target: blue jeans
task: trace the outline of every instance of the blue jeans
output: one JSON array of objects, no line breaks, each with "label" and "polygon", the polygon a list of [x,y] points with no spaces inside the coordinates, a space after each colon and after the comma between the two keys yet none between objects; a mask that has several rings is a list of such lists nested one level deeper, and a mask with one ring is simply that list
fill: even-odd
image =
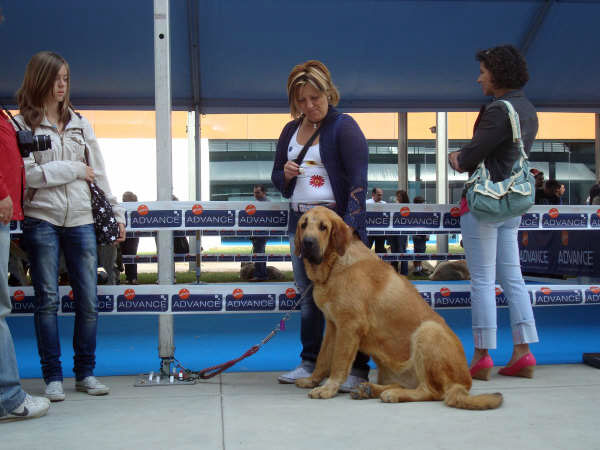
[{"label": "blue jeans", "polygon": [[[398,236],[389,236],[387,239],[390,244],[392,253],[406,253],[406,249],[407,245],[408,237],[407,235],[402,235]],[[397,272],[400,265],[400,269],[399,273],[403,275],[408,275],[408,261],[393,261],[392,265]]]},{"label": "blue jeans", "polygon": [[520,216],[496,223],[479,222],[470,212],[461,217],[461,229],[467,265],[471,276],[471,301],[474,344],[476,348],[487,349],[496,349],[496,339],[497,321],[496,317],[495,284],[496,280],[501,285],[508,302],[511,327],[514,344],[521,344],[539,342],[529,294],[525,286],[521,271],[517,235],[520,222]]},{"label": "blue jeans", "polygon": [[75,318],[73,342],[74,356],[74,371],[77,381],[94,374],[96,339],[98,317],[97,308],[97,260],[96,239],[93,224],[73,227],[62,227],[53,225],[45,221],[27,217],[23,223],[23,235],[29,257],[36,304],[34,312],[34,320],[38,347],[44,380],[48,383],[52,381],[62,381],[63,376],[60,358],[60,347],[57,314],[60,303],[58,291],[59,257],[61,248],[64,254],[75,302]]},{"label": "blue jeans", "polygon": [[8,264],[10,244],[9,226],[0,224],[0,416],[6,415],[18,407],[24,400],[26,395],[20,385],[18,369],[12,337],[5,318],[11,311],[11,304],[8,287]]},{"label": "blue jeans", "polygon": [[[264,262],[254,262],[254,272],[253,276],[257,279],[264,280],[268,279],[266,263]],[[253,253],[265,253],[267,238],[265,237],[252,237]]]},{"label": "blue jeans", "polygon": [[[315,304],[312,294],[312,285],[311,290],[303,299],[301,303],[301,336],[302,350],[300,355],[302,360],[307,361],[316,362],[317,357],[321,346],[325,326],[325,322],[323,314]],[[303,261],[295,255],[295,233],[289,231],[289,238],[293,269],[295,282],[300,294],[304,293],[309,287],[311,282],[308,278],[304,266]],[[358,352],[353,365],[352,374],[366,378],[368,377],[369,367],[368,362],[370,357],[362,353]]]}]

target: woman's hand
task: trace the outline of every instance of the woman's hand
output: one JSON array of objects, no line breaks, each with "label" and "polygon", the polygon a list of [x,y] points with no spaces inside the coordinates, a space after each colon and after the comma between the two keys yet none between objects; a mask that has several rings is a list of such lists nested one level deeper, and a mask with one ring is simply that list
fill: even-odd
[{"label": "woman's hand", "polygon": [[125,241],[126,237],[126,233],[125,224],[121,223],[118,223],[119,233],[119,235],[117,239],[116,240],[114,245],[118,245],[118,243],[123,242]]},{"label": "woman's hand", "polygon": [[452,168],[456,171],[460,173],[464,172],[464,171],[460,166],[458,161],[458,157],[460,152],[456,151],[455,152],[449,153],[448,158],[449,158],[449,162]]},{"label": "woman's hand", "polygon": [[12,219],[13,211],[13,205],[11,197],[8,196],[0,201],[0,223],[4,225],[8,225]]},{"label": "woman's hand", "polygon": [[95,179],[95,175],[94,171],[91,167],[87,166],[86,167],[86,173],[85,180],[91,183],[93,183]]},{"label": "woman's hand", "polygon": [[285,163],[284,168],[284,176],[286,183],[287,183],[295,177],[299,176],[300,170],[299,166],[295,162],[290,160]]}]

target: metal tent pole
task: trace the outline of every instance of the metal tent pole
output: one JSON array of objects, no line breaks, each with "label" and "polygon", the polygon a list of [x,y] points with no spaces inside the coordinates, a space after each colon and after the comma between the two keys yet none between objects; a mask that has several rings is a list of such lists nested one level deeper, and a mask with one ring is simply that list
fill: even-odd
[{"label": "metal tent pole", "polygon": [[[447,112],[437,112],[436,115],[436,203],[441,204],[448,204],[448,139]],[[437,242],[437,253],[448,253],[448,235],[438,235],[436,236]]]},{"label": "metal tent pole", "polygon": [[[154,35],[156,134],[157,176],[157,201],[172,201],[172,176],[171,91],[170,54],[169,0],[154,0]],[[173,245],[172,231],[158,231],[158,283],[164,285],[173,284],[174,280]],[[172,314],[159,314],[159,356],[161,360],[161,373],[168,375],[174,356],[174,341],[173,318]]]},{"label": "metal tent pole", "polygon": [[407,124],[407,112],[399,112],[398,115],[398,189],[402,189],[408,191],[408,147]]}]

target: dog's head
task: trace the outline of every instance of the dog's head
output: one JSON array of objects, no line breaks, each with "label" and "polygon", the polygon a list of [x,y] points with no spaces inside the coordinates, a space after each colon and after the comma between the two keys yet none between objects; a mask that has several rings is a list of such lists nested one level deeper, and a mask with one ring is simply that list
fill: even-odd
[{"label": "dog's head", "polygon": [[344,222],[340,216],[330,209],[323,207],[314,207],[302,215],[298,222],[295,237],[295,254],[306,259],[313,264],[320,264],[327,255],[334,251],[341,256],[345,253],[346,249],[352,238],[352,229]]}]

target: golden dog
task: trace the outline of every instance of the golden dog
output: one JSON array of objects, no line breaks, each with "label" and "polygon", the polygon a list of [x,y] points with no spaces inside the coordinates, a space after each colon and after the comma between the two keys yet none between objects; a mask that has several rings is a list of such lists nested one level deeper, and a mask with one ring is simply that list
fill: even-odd
[{"label": "golden dog", "polygon": [[[502,402],[502,394],[469,395],[472,381],[461,342],[441,317],[428,306],[414,286],[404,277],[398,275],[391,266],[371,252],[336,213],[324,207],[315,207],[304,214],[299,220],[295,237],[296,254],[302,255],[308,277],[312,280],[314,301],[323,312],[326,319],[326,330],[314,371],[310,377],[296,380],[296,386],[304,388],[314,388],[309,393],[310,398],[330,398],[336,395],[340,386],[348,376],[358,350],[371,356],[378,366],[378,384],[362,383],[351,395],[353,399],[378,398],[385,402],[427,401],[442,400],[449,406],[466,409],[490,409],[499,407]],[[327,382],[322,386],[318,385],[327,377]]]}]

